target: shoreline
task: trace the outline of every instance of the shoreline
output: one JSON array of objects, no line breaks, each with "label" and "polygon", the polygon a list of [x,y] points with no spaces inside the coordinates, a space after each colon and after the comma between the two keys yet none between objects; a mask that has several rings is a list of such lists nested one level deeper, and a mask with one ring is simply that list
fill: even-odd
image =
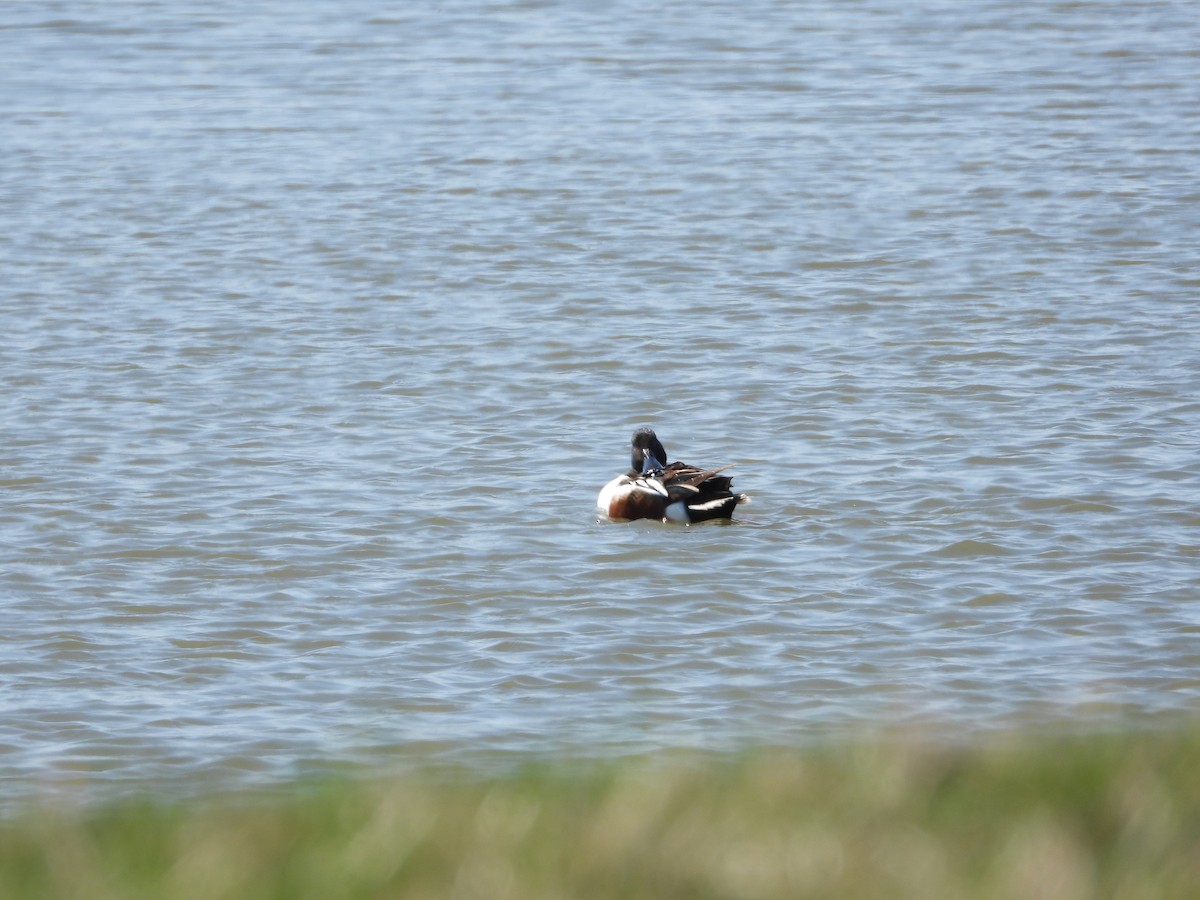
[{"label": "shoreline", "polygon": [[498,777],[428,773],[385,777],[329,777],[275,788],[164,803],[143,797],[77,810],[34,802],[0,822],[0,881],[7,897],[89,896],[254,897],[737,897],[1189,897],[1200,883],[1200,726],[1084,735],[1006,734],[986,743],[946,745],[907,736],[838,741],[799,750],[767,748],[732,755],[667,751],[616,761],[534,764]]}]

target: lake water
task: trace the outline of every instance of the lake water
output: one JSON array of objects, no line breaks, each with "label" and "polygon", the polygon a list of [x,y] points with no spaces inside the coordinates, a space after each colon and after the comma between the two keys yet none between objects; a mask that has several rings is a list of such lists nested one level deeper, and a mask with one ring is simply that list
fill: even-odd
[{"label": "lake water", "polygon": [[[739,748],[898,727],[957,737],[1010,728],[1158,727],[1197,719],[1200,696],[1200,22],[1194,2],[697,2],[190,3],[62,1],[0,4],[0,798],[266,785],[329,767],[504,766],[531,759],[608,756],[670,747]],[[753,496],[734,523],[687,528],[596,520],[597,489],[628,465],[629,433],[652,424],[674,459],[735,466],[735,487]]]}]

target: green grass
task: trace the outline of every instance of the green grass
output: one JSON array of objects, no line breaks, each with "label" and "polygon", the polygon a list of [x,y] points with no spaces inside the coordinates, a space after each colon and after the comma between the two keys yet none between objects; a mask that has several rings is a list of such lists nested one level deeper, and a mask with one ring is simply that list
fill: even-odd
[{"label": "green grass", "polygon": [[701,900],[708,898],[1086,898],[1192,898],[1200,896],[1200,730],[1068,738],[1008,737],[985,746],[946,748],[902,738],[853,742],[800,751],[761,751],[734,758],[673,754],[601,764],[545,766],[494,779],[433,775],[374,781],[338,779],[252,795],[173,803],[126,801],[74,813],[36,803],[0,823],[0,896],[7,898],[407,898]]}]

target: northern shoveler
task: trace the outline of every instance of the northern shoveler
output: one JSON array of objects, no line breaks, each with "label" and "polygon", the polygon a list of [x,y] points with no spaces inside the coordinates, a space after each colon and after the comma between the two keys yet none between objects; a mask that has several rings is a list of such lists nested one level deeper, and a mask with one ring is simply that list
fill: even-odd
[{"label": "northern shoveler", "polygon": [[706,471],[678,461],[666,463],[667,453],[651,428],[640,428],[632,434],[631,470],[607,483],[598,495],[597,506],[600,512],[612,519],[656,519],[666,522],[689,523],[731,518],[735,507],[742,502],[748,502],[748,496],[731,492],[731,476],[720,475],[729,465]]}]

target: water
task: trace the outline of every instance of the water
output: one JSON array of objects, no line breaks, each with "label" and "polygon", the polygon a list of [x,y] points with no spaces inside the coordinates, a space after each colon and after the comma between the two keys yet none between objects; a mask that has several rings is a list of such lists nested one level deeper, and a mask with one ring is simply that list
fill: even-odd
[{"label": "water", "polygon": [[[1200,23],[1190,2],[602,4],[512,2],[195,4],[62,2],[0,5],[0,781],[5,799],[61,791],[103,795],[271,783],[330,766],[503,765],[533,758],[789,743],[895,725],[960,736],[1013,727],[1147,727],[1194,720],[1200,701]],[[627,464],[629,432],[653,424],[674,459],[735,466],[735,486],[754,498],[731,527],[598,523],[594,494]]]}]

